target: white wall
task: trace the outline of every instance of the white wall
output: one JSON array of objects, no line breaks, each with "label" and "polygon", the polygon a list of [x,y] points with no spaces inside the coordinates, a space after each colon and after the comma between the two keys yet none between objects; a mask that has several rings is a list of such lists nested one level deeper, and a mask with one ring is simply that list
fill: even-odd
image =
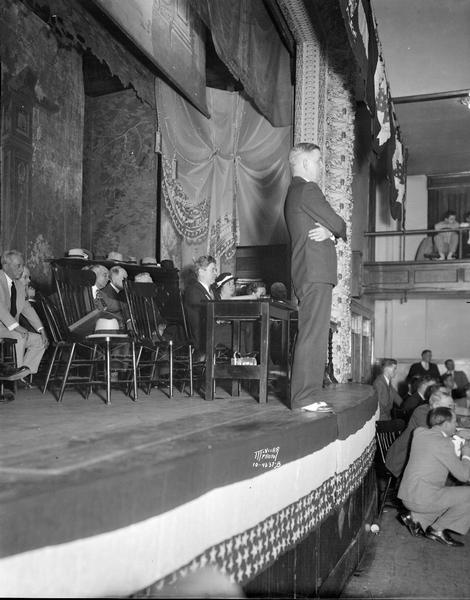
[{"label": "white wall", "polygon": [[[406,201],[405,226],[407,230],[418,229],[427,229],[428,206],[427,177],[424,175],[418,175],[407,177]],[[414,260],[416,255],[416,251],[421,241],[425,237],[422,233],[421,235],[406,236],[405,247],[405,260]]]},{"label": "white wall", "polygon": [[414,360],[419,358],[423,349],[427,348],[431,349],[436,360],[444,360],[450,357],[456,359],[470,359],[470,329],[467,325],[470,321],[470,305],[463,299],[442,300],[438,299],[411,299],[402,303],[398,300],[375,301],[375,327],[374,348],[375,358],[390,357],[402,360]]}]

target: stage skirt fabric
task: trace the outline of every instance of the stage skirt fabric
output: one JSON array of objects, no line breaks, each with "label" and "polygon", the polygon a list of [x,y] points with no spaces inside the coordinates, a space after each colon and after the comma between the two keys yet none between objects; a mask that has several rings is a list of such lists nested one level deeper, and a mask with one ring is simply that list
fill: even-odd
[{"label": "stage skirt fabric", "polygon": [[75,485],[71,482],[50,492],[43,490],[39,498],[27,495],[13,506],[3,505],[1,512],[2,536],[0,566],[0,592],[2,596],[49,597],[89,597],[130,595],[153,584],[162,586],[203,566],[213,565],[229,576],[231,580],[243,585],[303,539],[356,489],[372,464],[375,448],[376,401],[371,397],[330,414],[300,416],[298,421],[281,422],[278,416],[262,426],[244,427],[238,436],[230,437],[221,431],[215,441],[200,440],[199,450],[188,455],[174,453],[165,461],[152,462],[152,455],[142,454],[140,465],[117,473],[109,472]]}]

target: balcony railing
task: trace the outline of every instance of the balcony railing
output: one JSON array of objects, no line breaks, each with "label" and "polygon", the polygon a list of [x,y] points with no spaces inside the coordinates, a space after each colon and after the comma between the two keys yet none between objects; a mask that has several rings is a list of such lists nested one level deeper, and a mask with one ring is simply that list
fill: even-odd
[{"label": "balcony railing", "polygon": [[[433,236],[438,232],[433,229],[369,232],[365,233],[374,246],[369,254],[373,259],[362,264],[361,293],[373,296],[377,299],[383,299],[415,297],[437,297],[470,298],[470,245],[464,249],[464,234],[468,234],[468,228],[450,230],[460,235],[456,259],[448,260],[436,260],[438,255],[432,252],[418,259],[416,253],[420,242],[427,236]],[[389,238],[382,244],[376,243],[381,238]],[[410,243],[411,236],[415,236],[414,242]],[[422,239],[416,239],[418,235]]]}]

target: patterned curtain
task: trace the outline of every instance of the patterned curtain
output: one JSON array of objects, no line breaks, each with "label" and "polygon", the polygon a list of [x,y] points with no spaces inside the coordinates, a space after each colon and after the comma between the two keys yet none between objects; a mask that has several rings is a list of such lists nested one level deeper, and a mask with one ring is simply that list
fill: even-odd
[{"label": "patterned curtain", "polygon": [[250,97],[259,111],[275,126],[289,126],[292,122],[292,91],[289,53],[283,45],[262,0],[190,0],[193,6],[210,29],[217,54],[228,68],[233,76],[242,83],[246,94]]},{"label": "patterned curtain", "polygon": [[172,257],[176,264],[184,265],[200,254],[210,253],[219,258],[231,259],[237,244],[258,245],[284,242],[287,236],[283,216],[283,202],[290,179],[287,158],[291,142],[291,127],[275,128],[238,94],[207,88],[206,99],[211,118],[207,119],[162,81],[157,82],[159,125],[162,137],[163,197],[174,227],[182,239],[181,257]]}]

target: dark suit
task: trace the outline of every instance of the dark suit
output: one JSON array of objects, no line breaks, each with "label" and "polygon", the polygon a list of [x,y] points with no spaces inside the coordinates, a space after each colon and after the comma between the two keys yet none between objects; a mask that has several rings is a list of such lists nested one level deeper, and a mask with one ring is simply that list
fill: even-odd
[{"label": "dark suit", "polygon": [[291,388],[291,407],[302,405],[313,400],[313,394],[322,387],[326,360],[331,307],[332,289],[337,282],[337,263],[335,242],[330,239],[319,242],[309,239],[308,232],[318,223],[330,230],[334,236],[346,239],[346,225],[343,219],[332,209],[317,184],[296,176],[292,180],[288,190],[284,208],[284,212],[291,243],[291,274],[295,293],[299,301],[298,316],[298,331],[293,362]]},{"label": "dark suit", "polygon": [[379,420],[390,420],[392,417],[391,413],[394,405],[400,406],[402,402],[402,398],[391,384],[388,383],[384,375],[382,373],[374,380],[373,385],[377,398],[380,410]]},{"label": "dark suit", "polygon": [[421,524],[424,531],[429,525],[438,530],[448,529],[464,535],[470,527],[470,486],[445,486],[449,472],[458,480],[462,482],[470,482],[470,461],[466,459],[460,459],[456,456],[452,440],[444,436],[438,426],[431,429],[419,427],[414,431],[409,459],[403,475],[398,494],[404,505],[411,511],[413,520]]},{"label": "dark suit", "polygon": [[406,428],[393,443],[387,452],[385,464],[391,473],[397,478],[401,475],[406,463],[408,457],[413,431],[418,427],[427,427],[427,418],[430,408],[430,404],[426,403],[417,407],[412,413]]},{"label": "dark suit", "polygon": [[464,388],[468,383],[468,379],[465,373],[466,372],[454,370],[453,372],[446,371],[441,377],[442,380],[447,374],[451,374],[456,385],[456,388],[452,392],[452,396],[456,399],[461,398],[465,396],[465,392]]},{"label": "dark suit", "polygon": [[407,422],[409,420],[414,410],[419,406],[424,404],[428,404],[424,398],[417,392],[408,397],[404,400],[401,407],[402,411],[402,415]]},{"label": "dark suit", "polygon": [[36,331],[43,326],[36,312],[30,303],[26,300],[26,296],[24,284],[20,281],[15,281],[14,283],[16,290],[16,306],[17,310],[14,318],[10,313],[10,291],[6,276],[4,271],[0,271],[0,337],[11,338],[18,340],[15,346],[18,367],[25,366],[29,368],[32,373],[36,373],[45,349],[41,334],[30,332],[25,338],[14,330],[9,331],[8,327],[19,321],[20,314],[24,316]]},{"label": "dark suit", "polygon": [[206,340],[206,321],[207,317],[206,312],[206,305],[207,301],[212,299],[212,297],[205,287],[199,281],[195,281],[186,288],[184,295],[184,306],[189,325],[192,338],[194,342],[196,351],[201,352],[205,352]]},{"label": "dark suit", "polygon": [[111,313],[118,319],[120,328],[123,329],[125,324],[125,320],[123,310],[126,303],[123,291],[116,290],[112,285],[110,281],[106,286],[100,290],[103,299],[106,305],[106,310]]},{"label": "dark suit", "polygon": [[427,370],[424,368],[421,362],[417,362],[412,364],[407,377],[407,381],[409,381],[415,376],[426,376],[435,379],[438,383],[440,380],[440,373],[438,368],[435,363],[429,363],[429,369]]}]

